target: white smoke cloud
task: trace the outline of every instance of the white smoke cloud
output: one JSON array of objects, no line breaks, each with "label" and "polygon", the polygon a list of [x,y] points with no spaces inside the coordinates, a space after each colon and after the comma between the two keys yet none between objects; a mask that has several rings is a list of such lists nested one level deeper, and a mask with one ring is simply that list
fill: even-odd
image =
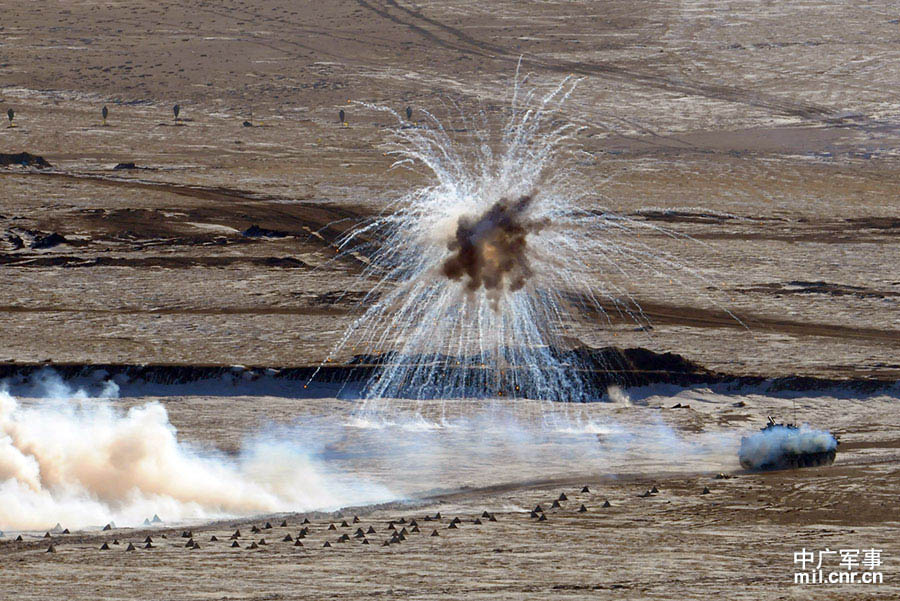
[{"label": "white smoke cloud", "polygon": [[300,443],[296,432],[251,440],[236,458],[180,442],[163,405],[153,401],[121,412],[107,400],[87,397],[84,393],[68,391],[58,378],[49,378],[44,385],[44,397],[25,405],[5,390],[0,390],[0,530],[44,529],[58,522],[72,527],[99,526],[113,520],[119,525],[135,525],[157,513],[168,521],[213,518],[234,515],[335,508],[345,505],[389,499],[391,494],[384,488],[331,472],[316,456],[317,450]]},{"label": "white smoke cloud", "polygon": [[655,472],[692,470],[707,471],[737,468],[738,433],[732,431],[680,432],[663,422],[659,415],[651,412],[641,415],[641,423],[622,423],[607,415],[579,416],[582,405],[562,404],[542,404],[542,413],[530,416],[519,405],[471,408],[467,415],[430,419],[418,414],[356,416],[347,423],[354,452],[366,455],[366,471],[391,477],[392,490],[404,495],[414,496],[422,491],[448,489],[460,486],[485,486],[500,482],[531,481],[582,474],[605,475],[646,470]]},{"label": "white smoke cloud", "polygon": [[825,431],[813,429],[805,424],[798,428],[790,428],[783,426],[776,426],[763,430],[743,439],[739,450],[741,464],[748,469],[758,469],[768,466],[778,466],[781,457],[826,452],[836,449],[837,441],[834,436]]},{"label": "white smoke cloud", "polygon": [[[95,381],[84,384],[98,397],[70,388],[51,371],[15,384],[16,395],[0,390],[0,530],[46,530],[58,522],[69,528],[99,527],[113,520],[118,526],[135,526],[157,513],[168,523],[211,520],[231,516],[328,509],[401,498],[420,498],[432,492],[504,482],[532,481],[574,474],[610,475],[622,472],[736,468],[737,432],[677,432],[652,410],[621,414],[632,423],[622,423],[607,412],[621,412],[623,407],[558,403],[437,403],[415,410],[361,414],[343,403],[327,414],[307,415],[291,426],[274,426],[251,434],[238,453],[229,455],[180,441],[163,404],[152,401],[124,410],[115,407],[116,385]],[[629,403],[626,393],[613,390],[618,403]]]},{"label": "white smoke cloud", "polygon": [[631,399],[627,392],[620,387],[615,385],[611,385],[607,387],[605,401],[614,403],[625,404],[631,404]]}]

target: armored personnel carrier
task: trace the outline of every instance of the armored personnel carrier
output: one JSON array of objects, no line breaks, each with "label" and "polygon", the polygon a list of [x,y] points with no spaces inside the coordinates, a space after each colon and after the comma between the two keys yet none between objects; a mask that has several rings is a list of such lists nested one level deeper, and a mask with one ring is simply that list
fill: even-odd
[{"label": "armored personnel carrier", "polygon": [[742,437],[739,453],[740,464],[745,469],[763,471],[812,467],[831,464],[835,459],[838,444],[838,440],[828,432],[790,424],[778,423],[769,415],[767,425],[758,432],[748,437]]}]

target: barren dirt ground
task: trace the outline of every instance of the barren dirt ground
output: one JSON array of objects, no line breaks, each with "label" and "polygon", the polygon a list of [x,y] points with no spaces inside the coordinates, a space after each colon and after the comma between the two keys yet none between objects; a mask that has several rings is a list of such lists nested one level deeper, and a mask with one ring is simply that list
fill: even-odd
[{"label": "barren dirt ground", "polygon": [[[899,379],[900,375],[900,213],[897,196],[900,126],[900,11],[890,2],[743,1],[603,2],[340,0],[325,2],[95,2],[6,3],[0,23],[0,107],[15,109],[15,127],[0,127],[0,152],[42,155],[53,168],[0,167],[0,360],[5,362],[140,363],[288,366],[319,364],[360,309],[354,303],[367,288],[356,258],[333,258],[340,235],[425,179],[415,173],[392,169],[383,147],[397,120],[364,104],[432,111],[447,123],[461,123],[460,112],[502,123],[518,60],[537,88],[549,90],[568,74],[583,78],[560,114],[583,127],[576,170],[591,209],[606,208],[689,237],[645,234],[645,240],[701,274],[708,285],[688,285],[639,271],[620,281],[644,307],[653,329],[585,314],[572,330],[586,344],[632,346],[679,353],[711,369],[740,375]],[[0,540],[1,597],[94,599],[483,598],[898,598],[897,500],[900,489],[895,391],[861,397],[832,392],[808,396],[800,415],[843,435],[838,460],[832,467],[713,480],[716,470],[737,471],[733,460],[680,470],[661,460],[636,473],[626,465],[554,467],[552,481],[517,463],[502,474],[473,468],[471,480],[449,478],[446,487],[470,487],[403,505],[347,510],[378,530],[369,547],[350,542],[323,549],[331,516],[316,514],[302,549],[280,539],[298,533],[301,516],[287,516],[289,526],[251,536],[247,520],[191,526],[202,548],[188,552],[178,529],[154,529],[155,549],[126,553],[120,548],[148,533],[80,531],[58,541],[56,554],[45,554],[47,542],[33,532],[20,544]],[[227,414],[203,396],[165,399],[172,421],[188,440],[231,448],[265,411],[271,419],[320,410],[319,401],[230,399]],[[792,554],[801,548],[884,547],[885,585],[792,587]],[[789,404],[753,397],[737,419],[729,397],[672,418],[674,427],[691,433],[733,422],[746,431]],[[381,547],[387,520],[444,514],[405,544]],[[551,503],[563,491],[571,498],[539,524],[520,510]],[[251,224],[284,233],[278,238],[244,236]],[[497,523],[470,524],[484,509],[496,513]],[[241,550],[224,542],[236,526],[242,530]],[[66,241],[44,249],[38,241],[54,232]],[[640,424],[651,408],[632,408],[627,417]],[[635,496],[654,483],[662,493],[649,499]],[[96,548],[115,537],[123,544],[103,554]],[[270,543],[257,552],[245,548],[261,535]],[[454,515],[464,519],[460,529],[446,530]],[[128,161],[140,169],[114,170]]]}]

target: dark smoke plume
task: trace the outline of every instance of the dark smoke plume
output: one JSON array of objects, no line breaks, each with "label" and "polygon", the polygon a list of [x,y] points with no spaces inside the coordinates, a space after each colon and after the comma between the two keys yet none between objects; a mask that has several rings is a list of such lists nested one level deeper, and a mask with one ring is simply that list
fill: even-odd
[{"label": "dark smoke plume", "polygon": [[531,193],[516,200],[501,199],[479,217],[463,216],[459,218],[455,238],[448,243],[448,249],[453,253],[442,265],[443,274],[453,280],[467,279],[467,288],[474,292],[483,286],[489,293],[499,293],[505,288],[511,291],[520,290],[533,273],[526,254],[528,234],[538,231],[547,225],[547,220],[533,220],[528,218],[527,213],[534,197]]}]

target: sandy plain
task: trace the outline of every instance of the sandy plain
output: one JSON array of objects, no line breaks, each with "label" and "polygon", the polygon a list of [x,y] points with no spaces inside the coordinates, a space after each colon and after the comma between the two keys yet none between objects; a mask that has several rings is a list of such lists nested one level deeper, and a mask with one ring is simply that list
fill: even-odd
[{"label": "sandy plain", "polygon": [[[0,168],[1,359],[8,363],[302,366],[319,364],[357,313],[353,294],[366,291],[357,261],[333,258],[339,235],[425,179],[415,173],[393,170],[383,147],[396,122],[361,103],[431,111],[450,122],[461,111],[502,121],[517,61],[540,89],[550,89],[568,74],[583,78],[560,114],[582,127],[577,175],[595,194],[586,201],[693,238],[647,237],[716,285],[692,288],[640,271],[622,282],[647,311],[653,330],[582,316],[571,333],[585,343],[673,351],[720,373],[771,378],[794,375],[848,381],[848,386],[795,394],[723,389],[676,391],[644,403],[590,409],[636,427],[659,418],[690,440],[704,431],[746,431],[762,425],[766,413],[792,413],[842,436],[836,465],[794,473],[744,474],[730,454],[674,466],[664,453],[595,462],[521,460],[497,473],[483,457],[458,474],[441,469],[406,478],[372,462],[347,460],[346,470],[395,481],[412,503],[343,510],[382,531],[388,520],[443,512],[440,534],[393,546],[345,544],[322,550],[330,515],[312,514],[314,534],[303,552],[281,541],[254,552],[207,545],[189,552],[173,526],[155,550],[99,553],[104,539],[143,540],[144,531],[75,532],[48,556],[41,531],[20,544],[0,543],[4,589],[16,598],[292,599],[333,597],[482,598],[889,598],[898,596],[896,386],[854,393],[854,383],[897,380],[900,369],[900,216],[896,194],[898,179],[900,14],[891,3],[753,2],[466,2],[338,1],[311,5],[265,0],[258,2],[45,2],[6,6],[0,28],[0,106],[16,109],[15,128],[0,129],[0,152],[26,151],[47,158],[53,169]],[[330,398],[230,397],[226,416],[219,397],[174,392],[161,397],[184,440],[229,450],[260,424],[321,412],[341,415],[347,408]],[[885,585],[815,589],[791,586],[794,550],[840,546],[885,548]],[[275,517],[190,525],[200,542]],[[573,499],[538,525],[521,510],[550,503],[563,491]],[[495,512],[499,522],[445,532],[452,515],[470,521],[485,510]],[[33,237],[54,231],[69,242],[46,249],[29,248]],[[253,224],[287,232],[282,239],[249,238],[241,233]],[[275,540],[295,531],[300,516],[290,515]],[[662,494],[646,499],[635,496],[655,483]],[[447,451],[456,462],[465,462],[465,446]],[[673,413],[671,395],[692,407]],[[174,103],[181,104],[181,123],[172,120]],[[126,161],[142,169],[113,170]]]}]

